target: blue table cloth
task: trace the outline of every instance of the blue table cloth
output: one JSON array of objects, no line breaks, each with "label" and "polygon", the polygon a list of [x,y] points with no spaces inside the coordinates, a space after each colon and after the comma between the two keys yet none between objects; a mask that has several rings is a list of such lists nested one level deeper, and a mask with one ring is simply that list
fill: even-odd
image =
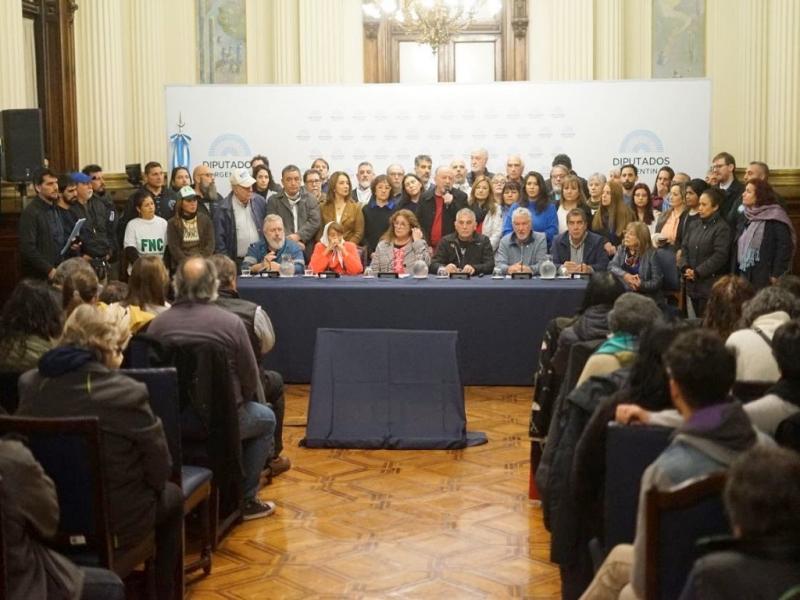
[{"label": "blue table cloth", "polygon": [[241,297],[260,304],[271,318],[276,332],[276,345],[264,360],[265,367],[280,372],[288,383],[310,383],[316,337],[318,328],[438,330],[458,332],[458,351],[461,380],[464,385],[531,385],[537,362],[543,331],[548,321],[554,317],[574,315],[581,303],[587,281],[566,279],[496,280],[486,277],[463,280],[437,279],[388,279],[353,277],[330,279],[296,277],[292,278],[239,278],[237,283]]}]

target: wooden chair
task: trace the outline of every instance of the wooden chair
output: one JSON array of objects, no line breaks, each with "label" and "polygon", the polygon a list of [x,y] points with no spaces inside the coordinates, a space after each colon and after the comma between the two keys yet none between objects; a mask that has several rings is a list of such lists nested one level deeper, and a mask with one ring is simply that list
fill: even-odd
[{"label": "wooden chair", "polygon": [[188,574],[202,568],[207,576],[211,571],[212,542],[211,533],[213,528],[211,506],[212,472],[206,468],[182,464],[182,445],[177,370],[172,367],[167,368],[133,369],[121,370],[120,372],[147,385],[152,410],[161,420],[172,458],[172,469],[171,480],[182,488],[184,502],[184,517],[197,509],[201,520],[201,548],[200,557],[196,560],[184,565],[184,573]]},{"label": "wooden chair", "polygon": [[155,597],[155,583],[153,563],[155,552],[154,532],[146,536],[136,547],[115,556],[116,541],[110,530],[108,501],[103,474],[103,454],[101,448],[98,417],[40,418],[0,417],[0,435],[15,433],[23,435],[31,452],[55,484],[59,503],[60,517],[58,531],[49,544],[78,564],[104,568],[114,571],[121,578],[127,578],[139,564],[144,564],[148,596]]},{"label": "wooden chair", "polygon": [[722,493],[727,476],[725,472],[719,472],[693,479],[665,491],[652,488],[646,493],[646,521],[645,560],[646,600],[673,599],[679,596],[698,554],[695,547],[698,540],[705,537],[730,533],[730,527],[722,503]]}]

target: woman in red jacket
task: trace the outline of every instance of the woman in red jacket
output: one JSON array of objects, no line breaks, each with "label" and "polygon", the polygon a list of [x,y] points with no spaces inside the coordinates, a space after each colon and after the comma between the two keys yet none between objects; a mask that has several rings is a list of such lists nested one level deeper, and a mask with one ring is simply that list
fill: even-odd
[{"label": "woman in red jacket", "polygon": [[346,275],[359,275],[363,270],[357,247],[354,243],[345,241],[343,228],[338,222],[329,222],[325,227],[322,236],[315,246],[313,254],[310,261],[309,266],[315,273],[330,271]]}]

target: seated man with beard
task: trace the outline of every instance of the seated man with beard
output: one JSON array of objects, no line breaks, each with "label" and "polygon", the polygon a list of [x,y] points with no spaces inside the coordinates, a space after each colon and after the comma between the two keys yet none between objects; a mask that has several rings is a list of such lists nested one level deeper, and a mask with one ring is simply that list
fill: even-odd
[{"label": "seated man with beard", "polygon": [[266,216],[263,226],[265,240],[250,245],[242,262],[243,267],[249,266],[252,273],[258,273],[262,271],[278,271],[284,256],[288,255],[294,264],[295,274],[303,275],[305,264],[303,251],[299,244],[285,236],[283,221],[279,215],[271,214]]}]

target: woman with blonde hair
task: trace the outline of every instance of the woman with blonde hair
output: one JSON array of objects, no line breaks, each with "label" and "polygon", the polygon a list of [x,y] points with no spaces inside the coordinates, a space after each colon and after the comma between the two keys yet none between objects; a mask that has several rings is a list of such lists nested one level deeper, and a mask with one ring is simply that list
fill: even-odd
[{"label": "woman with blonde hair", "polygon": [[496,252],[502,233],[502,227],[501,210],[496,201],[492,188],[492,181],[484,175],[479,175],[474,179],[468,200],[468,206],[475,213],[478,225],[475,231],[489,237],[492,247]]},{"label": "woman with blonde hair", "polygon": [[137,333],[149,323],[156,316],[169,308],[169,304],[166,300],[167,287],[169,283],[169,277],[162,261],[156,257],[148,256],[142,256],[133,265],[128,287],[128,292],[124,300],[110,305],[109,309],[114,315],[128,326],[131,334]]},{"label": "woman with blonde hair", "polygon": [[558,232],[560,234],[567,231],[567,214],[573,209],[579,209],[583,211],[586,216],[586,224],[592,224],[592,212],[586,201],[579,178],[576,175],[570,174],[564,177],[562,181],[561,196],[557,208]]},{"label": "woman with blonde hair", "polygon": [[351,198],[352,187],[349,175],[342,171],[337,171],[330,176],[328,191],[325,200],[320,204],[321,224],[319,235],[322,236],[324,228],[328,223],[335,222],[341,226],[343,239],[356,245],[360,244],[364,235],[365,224],[361,206]]},{"label": "woman with blonde hair", "polygon": [[667,246],[677,250],[681,245],[682,235],[689,212],[686,205],[686,183],[673,183],[670,189],[670,207],[662,213],[656,224],[656,235],[655,237],[657,246]]},{"label": "woman with blonde hair", "polygon": [[643,221],[633,221],[627,225],[624,234],[623,241],[609,265],[609,271],[621,280],[627,291],[641,293],[650,297],[659,305],[663,304],[663,272],[656,258],[655,250],[652,245],[649,228]]},{"label": "woman with blonde hair", "polygon": [[428,247],[416,216],[409,210],[401,209],[390,216],[388,229],[382,237],[372,256],[371,268],[376,272],[392,272],[400,274],[411,273],[413,265],[420,260],[429,266],[431,258]]},{"label": "woman with blonde hair", "polygon": [[627,225],[634,220],[634,214],[625,204],[623,198],[623,189],[620,183],[610,181],[605,184],[601,197],[601,205],[592,219],[592,230],[606,239],[604,247],[608,256],[613,256],[622,241]]}]

